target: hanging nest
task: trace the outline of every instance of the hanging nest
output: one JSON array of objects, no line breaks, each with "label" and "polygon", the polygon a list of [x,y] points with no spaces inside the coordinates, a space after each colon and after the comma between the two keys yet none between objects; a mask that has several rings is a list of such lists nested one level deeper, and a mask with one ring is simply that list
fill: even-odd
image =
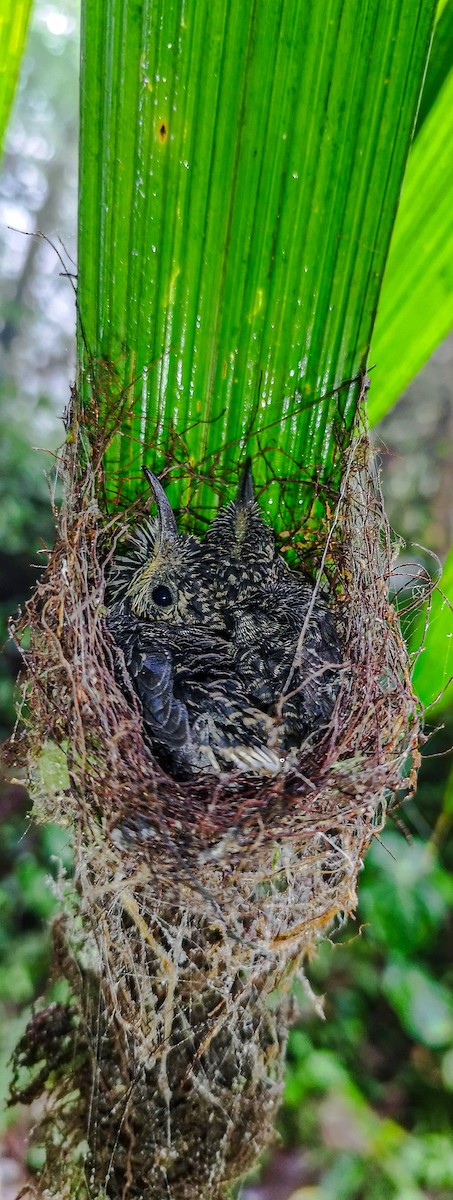
[{"label": "hanging nest", "polygon": [[91,1200],[213,1200],[226,1194],[228,1182],[247,1170],[270,1138],[281,1091],[286,1034],[292,1012],[291,983],[320,938],[355,910],[357,879],[368,844],[382,827],[390,800],[414,787],[420,717],[411,686],[408,656],[389,594],[392,547],[367,439],[357,431],[345,462],[340,490],[325,516],[317,549],[317,585],[327,589],[344,648],[341,684],[329,729],[315,745],[307,745],[289,770],[267,779],[237,772],[177,782],[168,777],[143,742],[140,712],[133,690],[115,674],[115,648],[105,624],[105,582],[112,556],[131,516],[102,517],[97,504],[100,454],[81,471],[80,454],[86,438],[74,403],[64,462],[65,499],[58,520],[58,540],[22,623],[31,629],[26,697],[28,774],[36,818],[69,826],[75,843],[74,886],[54,927],[54,974],[67,980],[71,1000],[37,1011],[17,1052],[13,1099],[30,1100],[45,1090],[48,1097],[40,1132],[47,1154],[41,1185],[45,1197]]}]

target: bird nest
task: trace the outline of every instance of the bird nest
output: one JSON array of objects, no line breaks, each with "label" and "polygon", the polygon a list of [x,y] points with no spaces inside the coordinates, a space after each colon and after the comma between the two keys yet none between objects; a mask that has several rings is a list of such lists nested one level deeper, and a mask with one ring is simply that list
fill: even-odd
[{"label": "bird nest", "polygon": [[97,501],[99,474],[94,449],[85,470],[80,468],[81,419],[75,404],[63,464],[65,492],[54,549],[21,624],[30,629],[25,715],[29,781],[36,818],[70,827],[75,849],[74,885],[54,929],[54,972],[68,981],[70,1000],[36,1013],[17,1052],[14,1098],[30,1099],[46,1089],[48,1098],[44,1124],[47,1158],[42,1184],[45,1197],[210,1200],[224,1195],[228,1182],[246,1170],[269,1139],[281,1089],[283,1052],[291,1009],[291,982],[321,937],[355,910],[357,879],[368,844],[382,827],[390,800],[413,789],[418,757],[419,713],[411,686],[409,660],[388,588],[394,554],[367,438],[357,430],[345,460],[339,494],[325,506],[316,549],[314,587],[328,593],[344,653],[338,693],[328,727],[271,777],[238,771],[203,773],[183,781],[170,778],[144,742],[140,705],[126,672],[118,673],[117,651],[106,622],[105,583],[117,542],[130,524],[130,515],[102,516]]}]

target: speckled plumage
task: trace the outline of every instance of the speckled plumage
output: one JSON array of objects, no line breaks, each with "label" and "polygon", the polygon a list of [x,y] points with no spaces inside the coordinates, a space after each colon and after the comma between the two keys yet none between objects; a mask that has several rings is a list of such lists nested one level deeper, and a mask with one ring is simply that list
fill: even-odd
[{"label": "speckled plumage", "polygon": [[203,542],[192,536],[179,536],[171,509],[160,483],[146,470],[158,504],[158,519],[146,523],[131,535],[129,554],[116,559],[110,582],[109,628],[121,649],[142,709],[145,738],[154,754],[169,772],[179,778],[234,769],[262,774],[278,772],[288,755],[308,737],[319,738],[330,720],[338,688],[341,648],[328,607],[299,572],[291,571],[277,553],[273,532],[265,523],[254,500],[250,468],[247,463],[235,502],[222,510],[210,526]]},{"label": "speckled plumage", "polygon": [[273,723],[269,716],[251,703],[241,678],[235,670],[231,646],[226,640],[201,628],[166,623],[164,627],[157,622],[139,621],[119,604],[110,610],[109,627],[124,654],[127,667],[142,708],[145,737],[157,758],[169,772],[179,778],[188,778],[199,772],[217,772],[234,769],[274,774],[281,766],[280,758],[270,745]]},{"label": "speckled plumage", "polygon": [[284,750],[297,746],[312,733],[319,735],[330,719],[338,688],[338,667],[342,658],[340,642],[327,604],[301,572],[291,570],[277,552],[273,532],[264,522],[253,496],[250,467],[247,462],[240,484],[236,500],[218,515],[205,536],[204,548],[216,578],[216,588],[235,649],[235,668],[247,682],[247,692],[254,701],[280,720],[280,744]]}]

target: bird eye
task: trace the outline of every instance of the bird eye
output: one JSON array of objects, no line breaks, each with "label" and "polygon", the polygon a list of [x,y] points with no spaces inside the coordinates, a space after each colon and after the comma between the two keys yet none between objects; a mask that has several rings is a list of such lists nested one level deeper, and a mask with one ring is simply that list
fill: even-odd
[{"label": "bird eye", "polygon": [[152,595],[152,599],[156,605],[164,607],[172,605],[174,601],[174,599],[170,588],[165,585],[158,585],[153,590],[151,594]]}]

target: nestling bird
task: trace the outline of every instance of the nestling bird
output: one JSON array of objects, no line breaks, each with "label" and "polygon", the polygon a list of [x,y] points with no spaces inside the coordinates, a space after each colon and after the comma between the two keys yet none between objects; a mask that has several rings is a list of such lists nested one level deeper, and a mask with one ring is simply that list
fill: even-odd
[{"label": "nestling bird", "polygon": [[252,704],[234,667],[233,650],[215,587],[205,563],[200,542],[193,536],[179,536],[172,508],[158,479],[145,468],[145,473],[153,490],[158,508],[158,518],[137,529],[131,537],[131,553],[116,560],[110,582],[112,601],[107,624],[124,654],[125,662],[142,706],[145,737],[158,760],[176,777],[187,778],[200,772],[218,772],[230,769],[274,773],[282,766],[278,755],[268,744],[274,724],[265,711]]},{"label": "nestling bird", "polygon": [[291,570],[277,552],[273,532],[264,522],[254,498],[250,459],[246,461],[235,502],[220,512],[208,530],[205,538],[204,549],[216,579],[217,592],[235,649],[235,668],[245,681],[248,694],[258,705],[277,718],[278,744],[285,750],[298,746],[310,734],[319,734],[330,720],[339,685],[338,667],[343,657],[340,643],[328,605],[301,572]]},{"label": "nestling bird", "polygon": [[246,463],[235,502],[219,512],[203,540],[179,534],[172,510],[159,480],[144,467],[158,506],[158,519],[146,522],[131,535],[131,553],[116,560],[110,583],[112,601],[107,622],[121,650],[142,707],[145,737],[157,759],[176,777],[188,778],[199,773],[235,769],[263,774],[278,772],[289,752],[309,736],[318,738],[330,719],[337,692],[341,648],[328,607],[299,572],[291,571],[276,551],[273,531],[265,524],[254,499],[250,463]]}]

